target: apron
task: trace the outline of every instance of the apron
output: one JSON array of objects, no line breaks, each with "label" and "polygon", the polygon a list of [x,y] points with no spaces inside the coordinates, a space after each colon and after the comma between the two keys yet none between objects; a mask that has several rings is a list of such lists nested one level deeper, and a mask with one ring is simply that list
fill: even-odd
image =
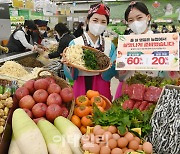
[{"label": "apron", "polygon": [[[110,87],[110,82],[102,79],[101,74],[100,75],[90,76],[77,76],[79,77],[75,80],[73,88],[75,97],[76,98],[81,95],[85,95],[88,90],[93,90],[97,91],[102,95],[106,97],[111,101],[112,100],[111,96]],[[105,48],[105,41],[103,37],[102,39],[102,44],[97,48],[95,48],[101,51],[104,52]],[[91,47],[86,38],[84,34],[82,36],[84,43],[85,46],[89,46]]]}]

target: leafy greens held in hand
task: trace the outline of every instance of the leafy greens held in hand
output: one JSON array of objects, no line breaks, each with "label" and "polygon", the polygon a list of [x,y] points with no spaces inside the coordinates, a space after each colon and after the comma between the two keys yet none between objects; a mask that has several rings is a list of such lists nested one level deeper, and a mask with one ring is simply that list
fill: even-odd
[{"label": "leafy greens held in hand", "polygon": [[139,109],[129,110],[124,110],[121,105],[113,104],[111,108],[105,112],[101,112],[95,104],[94,103],[93,109],[94,108],[93,113],[94,111],[93,120],[93,121],[95,125],[108,126],[112,125],[116,126],[119,130],[121,134],[125,133],[126,129],[126,126],[128,129],[135,128],[141,128],[142,130],[142,137],[143,137],[149,133],[151,129],[151,127],[149,123],[151,117],[154,109],[154,106],[150,107],[150,109],[145,111],[140,111]]},{"label": "leafy greens held in hand", "polygon": [[83,52],[84,56],[83,57],[84,62],[85,60],[85,65],[88,69],[93,70],[98,70],[99,69],[97,59],[93,51],[91,51],[87,49],[86,48]]}]

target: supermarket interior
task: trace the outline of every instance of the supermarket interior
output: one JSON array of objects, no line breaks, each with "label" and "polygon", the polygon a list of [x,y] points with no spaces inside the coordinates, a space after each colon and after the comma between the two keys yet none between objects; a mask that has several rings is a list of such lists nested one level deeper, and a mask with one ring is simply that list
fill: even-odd
[{"label": "supermarket interior", "polygon": [[180,46],[180,0],[140,0],[136,1],[128,0],[0,0],[0,154],[180,154]]}]

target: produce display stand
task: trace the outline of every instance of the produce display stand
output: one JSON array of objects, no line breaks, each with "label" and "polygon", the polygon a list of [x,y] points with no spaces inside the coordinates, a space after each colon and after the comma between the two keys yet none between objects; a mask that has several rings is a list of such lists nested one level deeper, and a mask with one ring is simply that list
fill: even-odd
[{"label": "produce display stand", "polygon": [[24,57],[31,56],[35,56],[38,54],[33,52],[33,51],[27,51],[29,52],[19,53],[12,53],[4,54],[0,55],[0,64],[7,61],[16,59],[20,59]]},{"label": "produce display stand", "polygon": [[[56,82],[62,89],[67,87],[70,88],[71,88],[71,87],[64,79],[57,76],[50,71],[48,70],[41,70],[40,72],[39,70],[38,77],[33,80],[37,80],[43,78],[50,77],[54,79],[55,79]],[[75,100],[74,100],[70,103],[68,103],[66,107],[69,109],[69,114],[67,118],[67,119],[71,119],[71,118],[73,114],[75,104]],[[42,71],[43,73],[44,71],[48,72],[52,75],[41,75]]]},{"label": "produce display stand", "polygon": [[[12,136],[12,117],[13,113],[18,107],[18,101],[14,94],[13,99],[13,106],[10,110],[8,114],[8,116],[4,127],[5,127],[4,131],[0,137],[0,154],[7,154],[10,144]],[[71,87],[65,80],[55,75],[51,72],[48,70],[44,70],[40,71],[39,70],[38,76],[33,80],[37,80],[43,78],[50,77],[54,79],[55,79],[56,83],[62,88]],[[65,105],[69,111],[69,114],[67,118],[68,119],[70,120],[73,113],[75,104],[75,100],[71,101],[73,102],[68,103]],[[0,81],[1,85],[6,85],[7,83],[11,84],[11,82],[10,80],[2,79]],[[48,72],[52,75],[41,75],[42,72],[44,72],[44,71]]]},{"label": "produce display stand", "polygon": [[[16,98],[15,97],[14,95],[13,98],[13,104],[12,108],[9,111],[8,116],[6,120],[4,132],[0,135],[0,154],[7,154],[8,152],[9,147],[11,139],[12,133],[12,118],[13,112],[14,112],[17,107],[18,109],[18,103]],[[0,79],[0,85],[12,84],[11,83],[11,81],[3,79]]]},{"label": "produce display stand", "polygon": [[[5,124],[5,128],[4,131],[0,137],[0,153],[4,154],[8,153],[8,151],[12,135],[12,117],[13,113],[18,107],[18,102],[15,96],[13,96],[13,106],[10,110]],[[60,69],[62,67],[61,63],[57,63],[60,61],[58,60],[50,64],[42,67],[43,70],[39,71],[39,72],[36,78],[32,79],[37,80],[43,78],[49,77],[53,78],[56,82],[61,88],[65,88],[66,87],[71,88],[71,86],[63,79],[54,74],[57,74],[56,70]],[[0,55],[0,64],[8,60],[15,60],[22,59],[25,57],[30,56],[35,57],[36,53],[30,51],[30,52],[14,54],[15,53],[10,53],[2,55]],[[180,87],[176,86],[169,85],[165,85],[161,93],[160,97],[158,96],[159,99],[157,103],[153,113],[152,116],[150,123],[152,123],[154,117],[159,106],[161,106],[162,100],[163,95],[166,93],[166,89],[173,90],[174,88],[174,92],[176,90],[180,93]],[[25,81],[18,79],[9,77],[5,75],[0,75],[0,83],[3,84],[7,84],[7,83],[11,84],[11,81],[16,80],[22,82],[21,85],[22,85],[27,81]],[[75,104],[75,98],[71,103],[67,104],[66,105],[69,111],[69,115],[68,115],[67,119],[71,120],[72,115],[73,115]],[[150,141],[153,145],[153,147],[158,148],[155,144],[154,137],[152,139],[152,132],[150,132],[145,138],[146,141]],[[104,70],[88,70],[78,67],[80,66],[75,66],[71,63],[70,66],[76,67],[79,69],[90,72],[102,72],[109,68],[111,64],[109,62],[109,67]],[[101,95],[100,95],[106,102],[106,106],[105,110],[107,110],[113,105],[105,96]],[[34,69],[31,67],[23,67],[29,72],[30,72]],[[160,154],[157,149],[154,150],[153,154]],[[51,75],[42,75],[43,72],[47,72]],[[139,91],[136,96],[141,95]],[[174,149],[178,149],[177,148],[174,144]],[[162,136],[158,135],[157,137],[159,138]],[[137,88],[136,92],[140,90],[138,89]],[[176,134],[180,135],[177,131]],[[92,48],[84,48],[92,50],[90,49]],[[161,87],[155,87],[156,89]],[[125,90],[124,87],[123,85],[123,90]],[[172,153],[175,154],[179,154],[177,153]],[[146,88],[146,90],[150,87]],[[152,128],[154,127],[152,124]],[[178,94],[176,95],[180,95],[179,93]],[[160,119],[155,119],[158,120]]]}]

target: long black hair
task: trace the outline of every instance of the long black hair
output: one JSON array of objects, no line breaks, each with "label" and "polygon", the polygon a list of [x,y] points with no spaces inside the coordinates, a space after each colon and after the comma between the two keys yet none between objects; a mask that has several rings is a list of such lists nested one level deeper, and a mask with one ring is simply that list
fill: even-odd
[{"label": "long black hair", "polygon": [[54,30],[57,31],[60,36],[61,36],[65,33],[70,33],[70,31],[65,24],[61,23],[59,23],[56,25],[55,26]]},{"label": "long black hair", "polygon": [[130,12],[133,8],[135,8],[143,13],[147,15],[150,15],[149,11],[147,7],[144,3],[140,2],[131,2],[127,9],[126,8],[125,15],[125,20],[128,21],[128,17]]}]

